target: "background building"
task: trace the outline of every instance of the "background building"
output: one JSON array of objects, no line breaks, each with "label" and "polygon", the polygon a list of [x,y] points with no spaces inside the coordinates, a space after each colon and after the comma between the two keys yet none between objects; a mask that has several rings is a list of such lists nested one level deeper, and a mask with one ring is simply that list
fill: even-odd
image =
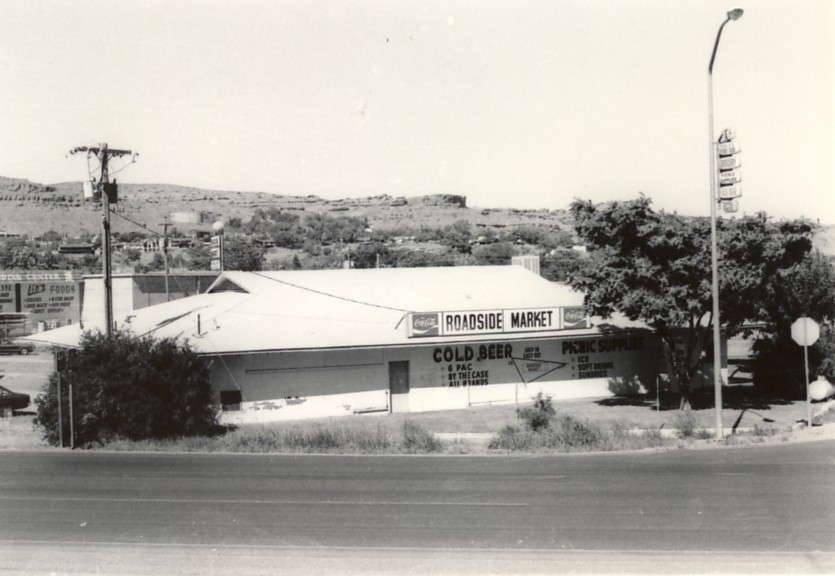
[{"label": "background building", "polygon": [[[113,305],[113,317],[118,321],[126,317],[134,311],[150,306],[195,295],[205,291],[218,277],[218,272],[198,271],[169,273],[167,294],[165,274],[161,272],[141,274],[113,274],[112,279]],[[81,303],[81,322],[84,327],[104,326],[104,285],[102,275],[83,275],[83,297]]]},{"label": "background building", "polygon": [[42,331],[79,322],[80,317],[80,309],[83,291],[79,275],[68,271],[0,271],[0,335],[13,337]]}]

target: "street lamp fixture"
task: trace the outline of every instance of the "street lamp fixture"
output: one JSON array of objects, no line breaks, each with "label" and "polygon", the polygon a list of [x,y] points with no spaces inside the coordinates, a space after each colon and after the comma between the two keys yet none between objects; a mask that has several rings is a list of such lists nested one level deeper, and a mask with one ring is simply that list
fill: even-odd
[{"label": "street lamp fixture", "polygon": [[710,172],[710,211],[711,233],[711,272],[713,343],[715,409],[715,433],[717,441],[723,438],[722,409],[721,347],[719,301],[718,272],[717,225],[717,207],[718,201],[716,181],[716,154],[714,137],[712,73],[719,43],[723,29],[728,22],[738,20],[744,12],[741,8],[735,8],[727,12],[727,17],[718,30],[708,68],[708,97]]}]

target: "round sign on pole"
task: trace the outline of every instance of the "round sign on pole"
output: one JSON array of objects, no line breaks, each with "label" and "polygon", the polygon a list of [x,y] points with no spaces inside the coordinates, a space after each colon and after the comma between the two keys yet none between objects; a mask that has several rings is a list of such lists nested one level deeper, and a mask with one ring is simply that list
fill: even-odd
[{"label": "round sign on pole", "polygon": [[808,347],[814,344],[818,339],[820,335],[819,325],[813,320],[807,317],[800,317],[791,325],[791,335],[793,339],[798,345],[803,346],[804,352],[805,378],[807,394],[807,426],[812,426],[811,403],[812,399],[809,381]]},{"label": "round sign on pole", "polygon": [[813,319],[806,317],[800,317],[791,325],[791,335],[793,340],[800,346],[812,346],[818,339],[820,335],[820,330],[819,326]]}]

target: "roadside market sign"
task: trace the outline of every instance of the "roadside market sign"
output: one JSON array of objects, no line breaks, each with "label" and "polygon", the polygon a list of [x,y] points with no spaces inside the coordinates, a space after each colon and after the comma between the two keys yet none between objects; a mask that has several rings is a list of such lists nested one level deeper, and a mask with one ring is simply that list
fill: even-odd
[{"label": "roadside market sign", "polygon": [[817,341],[820,335],[820,330],[819,326],[813,319],[806,317],[800,317],[791,325],[791,335],[793,340],[800,346],[811,346]]}]

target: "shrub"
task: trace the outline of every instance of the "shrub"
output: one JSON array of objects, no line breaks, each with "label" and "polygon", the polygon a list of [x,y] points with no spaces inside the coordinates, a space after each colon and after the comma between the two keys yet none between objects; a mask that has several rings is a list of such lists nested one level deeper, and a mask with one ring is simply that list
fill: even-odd
[{"label": "shrub", "polygon": [[392,444],[390,436],[381,426],[371,429],[351,429],[336,425],[327,427],[300,423],[288,428],[256,427],[249,427],[234,431],[226,436],[221,443],[223,450],[238,452],[297,452],[320,453],[378,453],[387,451]]},{"label": "shrub", "polygon": [[[217,432],[217,413],[213,401],[206,365],[188,345],[169,338],[159,340],[119,331],[110,336],[86,332],[82,338],[81,349],[71,356],[70,370],[64,378],[62,398],[64,437],[69,438],[69,406],[67,380],[71,378],[73,389],[74,426],[77,446],[104,444],[121,437],[130,440],[161,439],[195,435],[210,435]],[[45,439],[55,445],[59,439],[57,373],[52,373],[45,390],[36,400],[39,424],[43,426]]]},{"label": "shrub", "polygon": [[497,449],[515,451],[529,451],[536,447],[538,435],[528,430],[523,430],[516,426],[508,425],[501,429],[497,435],[490,439],[488,446],[491,449]]},{"label": "shrub", "polygon": [[768,437],[777,435],[781,431],[773,426],[763,426],[756,424],[753,425],[752,435],[758,437]]},{"label": "shrub", "polygon": [[651,444],[655,445],[659,445],[663,444],[663,436],[660,429],[658,428],[643,427],[640,429],[641,437],[647,440]]},{"label": "shrub", "polygon": [[697,419],[690,409],[686,409],[678,412],[674,419],[674,426],[678,431],[678,436],[683,439],[688,438],[707,439],[711,436],[705,429],[697,426]]},{"label": "shrub", "polygon": [[422,426],[410,420],[403,421],[402,436],[402,445],[404,450],[408,453],[425,453],[440,452],[442,449],[442,442],[433,434],[424,429]]},{"label": "shrub", "polygon": [[252,271],[262,271],[265,260],[265,252],[264,248],[251,243],[239,236],[229,236],[224,243],[224,269],[229,270]]},{"label": "shrub", "polygon": [[553,419],[550,426],[536,431],[516,426],[506,426],[489,441],[489,448],[502,450],[528,452],[546,450],[562,452],[587,451],[604,451],[654,448],[664,445],[665,441],[658,429],[646,429],[634,431],[622,424],[617,423],[607,426],[595,424],[566,415],[560,415]]},{"label": "shrub", "polygon": [[554,423],[548,432],[547,445],[551,447],[561,446],[576,449],[591,449],[596,448],[609,450],[608,434],[598,425],[579,420],[569,415],[561,415]]},{"label": "shrub", "polygon": [[514,426],[507,426],[500,431],[498,435],[491,440],[489,447],[496,449],[503,449],[515,451],[531,451],[539,449],[555,449],[561,451],[588,450],[596,449],[605,450],[613,450],[610,438],[610,433],[599,427],[586,422],[580,421],[571,416],[561,415],[554,420],[548,427],[541,427],[535,430],[528,424],[525,429]]},{"label": "shrub", "polygon": [[552,399],[550,395],[545,395],[540,391],[534,399],[533,406],[524,408],[519,411],[520,418],[525,421],[527,428],[532,431],[536,431],[549,427],[551,420],[555,415],[555,411],[552,404]]}]

